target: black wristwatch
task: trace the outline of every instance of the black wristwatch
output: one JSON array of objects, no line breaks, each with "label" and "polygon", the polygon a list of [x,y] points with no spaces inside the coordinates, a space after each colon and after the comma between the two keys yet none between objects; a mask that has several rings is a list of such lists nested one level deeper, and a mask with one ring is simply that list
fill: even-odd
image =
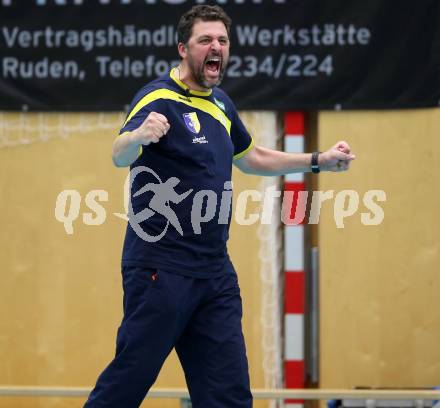
[{"label": "black wristwatch", "polygon": [[320,172],[320,170],[318,162],[318,157],[320,153],[319,151],[316,151],[312,153],[311,162],[311,169],[312,173],[316,173],[315,174]]}]

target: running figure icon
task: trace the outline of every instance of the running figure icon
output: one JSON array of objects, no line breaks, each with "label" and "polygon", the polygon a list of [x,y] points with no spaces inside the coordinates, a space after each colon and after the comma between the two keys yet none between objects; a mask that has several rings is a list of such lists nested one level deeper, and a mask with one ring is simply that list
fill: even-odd
[{"label": "running figure icon", "polygon": [[138,223],[144,221],[152,216],[156,213],[158,213],[166,218],[183,237],[183,231],[177,216],[173,209],[169,206],[169,202],[177,204],[184,200],[192,191],[191,189],[184,193],[179,194],[173,189],[179,184],[180,180],[176,177],[171,177],[165,182],[160,182],[159,184],[153,183],[148,183],[134,194],[133,197],[136,197],[148,191],[154,192],[154,196],[150,199],[149,207],[136,214],[135,216]]},{"label": "running figure icon", "polygon": [[[181,182],[177,177],[170,177],[167,181],[163,182],[157,173],[147,166],[137,166],[132,169],[128,176],[130,182],[129,191],[132,190],[134,181],[137,175],[144,172],[149,173],[157,180],[157,183],[152,182],[146,184],[133,194],[133,198],[137,197],[149,191],[154,193],[147,208],[145,208],[138,213],[134,213],[133,207],[131,198],[128,201],[128,221],[138,237],[147,242],[156,242],[164,236],[170,224],[183,236],[183,231],[175,211],[170,207],[169,202],[177,204],[184,200],[194,189],[190,189],[180,195],[175,191],[175,187]],[[150,235],[142,228],[141,223],[157,213],[165,217],[167,221],[165,226],[159,235]]]}]

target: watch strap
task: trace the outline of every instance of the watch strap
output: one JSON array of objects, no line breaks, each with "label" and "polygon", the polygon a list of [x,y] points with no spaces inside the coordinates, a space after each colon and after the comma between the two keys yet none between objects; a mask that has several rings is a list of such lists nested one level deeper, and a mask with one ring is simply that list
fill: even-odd
[{"label": "watch strap", "polygon": [[312,153],[311,162],[311,169],[312,173],[316,173],[315,174],[320,172],[320,170],[318,162],[318,158],[320,153],[319,151],[316,151]]}]

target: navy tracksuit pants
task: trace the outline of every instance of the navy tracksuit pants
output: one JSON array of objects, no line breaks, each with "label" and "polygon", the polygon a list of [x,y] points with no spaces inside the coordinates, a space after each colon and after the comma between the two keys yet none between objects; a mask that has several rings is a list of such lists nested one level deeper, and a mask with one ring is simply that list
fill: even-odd
[{"label": "navy tracksuit pants", "polygon": [[101,374],[84,408],[136,408],[140,406],[148,391],[155,381],[166,358],[174,346],[181,362],[194,408],[252,408],[252,397],[250,390],[247,359],[241,325],[242,309],[240,293],[235,270],[218,278],[198,279],[157,270],[133,267],[126,267],[122,270],[124,291],[124,317],[118,332],[115,358]]}]

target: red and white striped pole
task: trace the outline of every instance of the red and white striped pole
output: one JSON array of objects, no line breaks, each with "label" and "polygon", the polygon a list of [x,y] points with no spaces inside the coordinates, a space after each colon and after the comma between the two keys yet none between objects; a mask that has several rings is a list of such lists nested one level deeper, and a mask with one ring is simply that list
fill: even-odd
[{"label": "red and white striped pole", "polygon": [[[285,388],[304,388],[305,383],[304,320],[305,301],[304,297],[305,291],[304,260],[304,220],[300,219],[299,224],[295,219],[295,212],[303,211],[306,203],[303,199],[298,205],[298,196],[300,191],[305,191],[304,173],[294,173],[284,177],[284,192],[294,192],[294,197],[291,208],[286,209],[285,218],[293,220],[285,225],[284,233],[285,273],[285,317],[284,354]],[[304,152],[304,112],[286,112],[285,117],[285,152],[300,153]],[[290,400],[285,400],[285,408],[303,408],[303,401]]]}]

